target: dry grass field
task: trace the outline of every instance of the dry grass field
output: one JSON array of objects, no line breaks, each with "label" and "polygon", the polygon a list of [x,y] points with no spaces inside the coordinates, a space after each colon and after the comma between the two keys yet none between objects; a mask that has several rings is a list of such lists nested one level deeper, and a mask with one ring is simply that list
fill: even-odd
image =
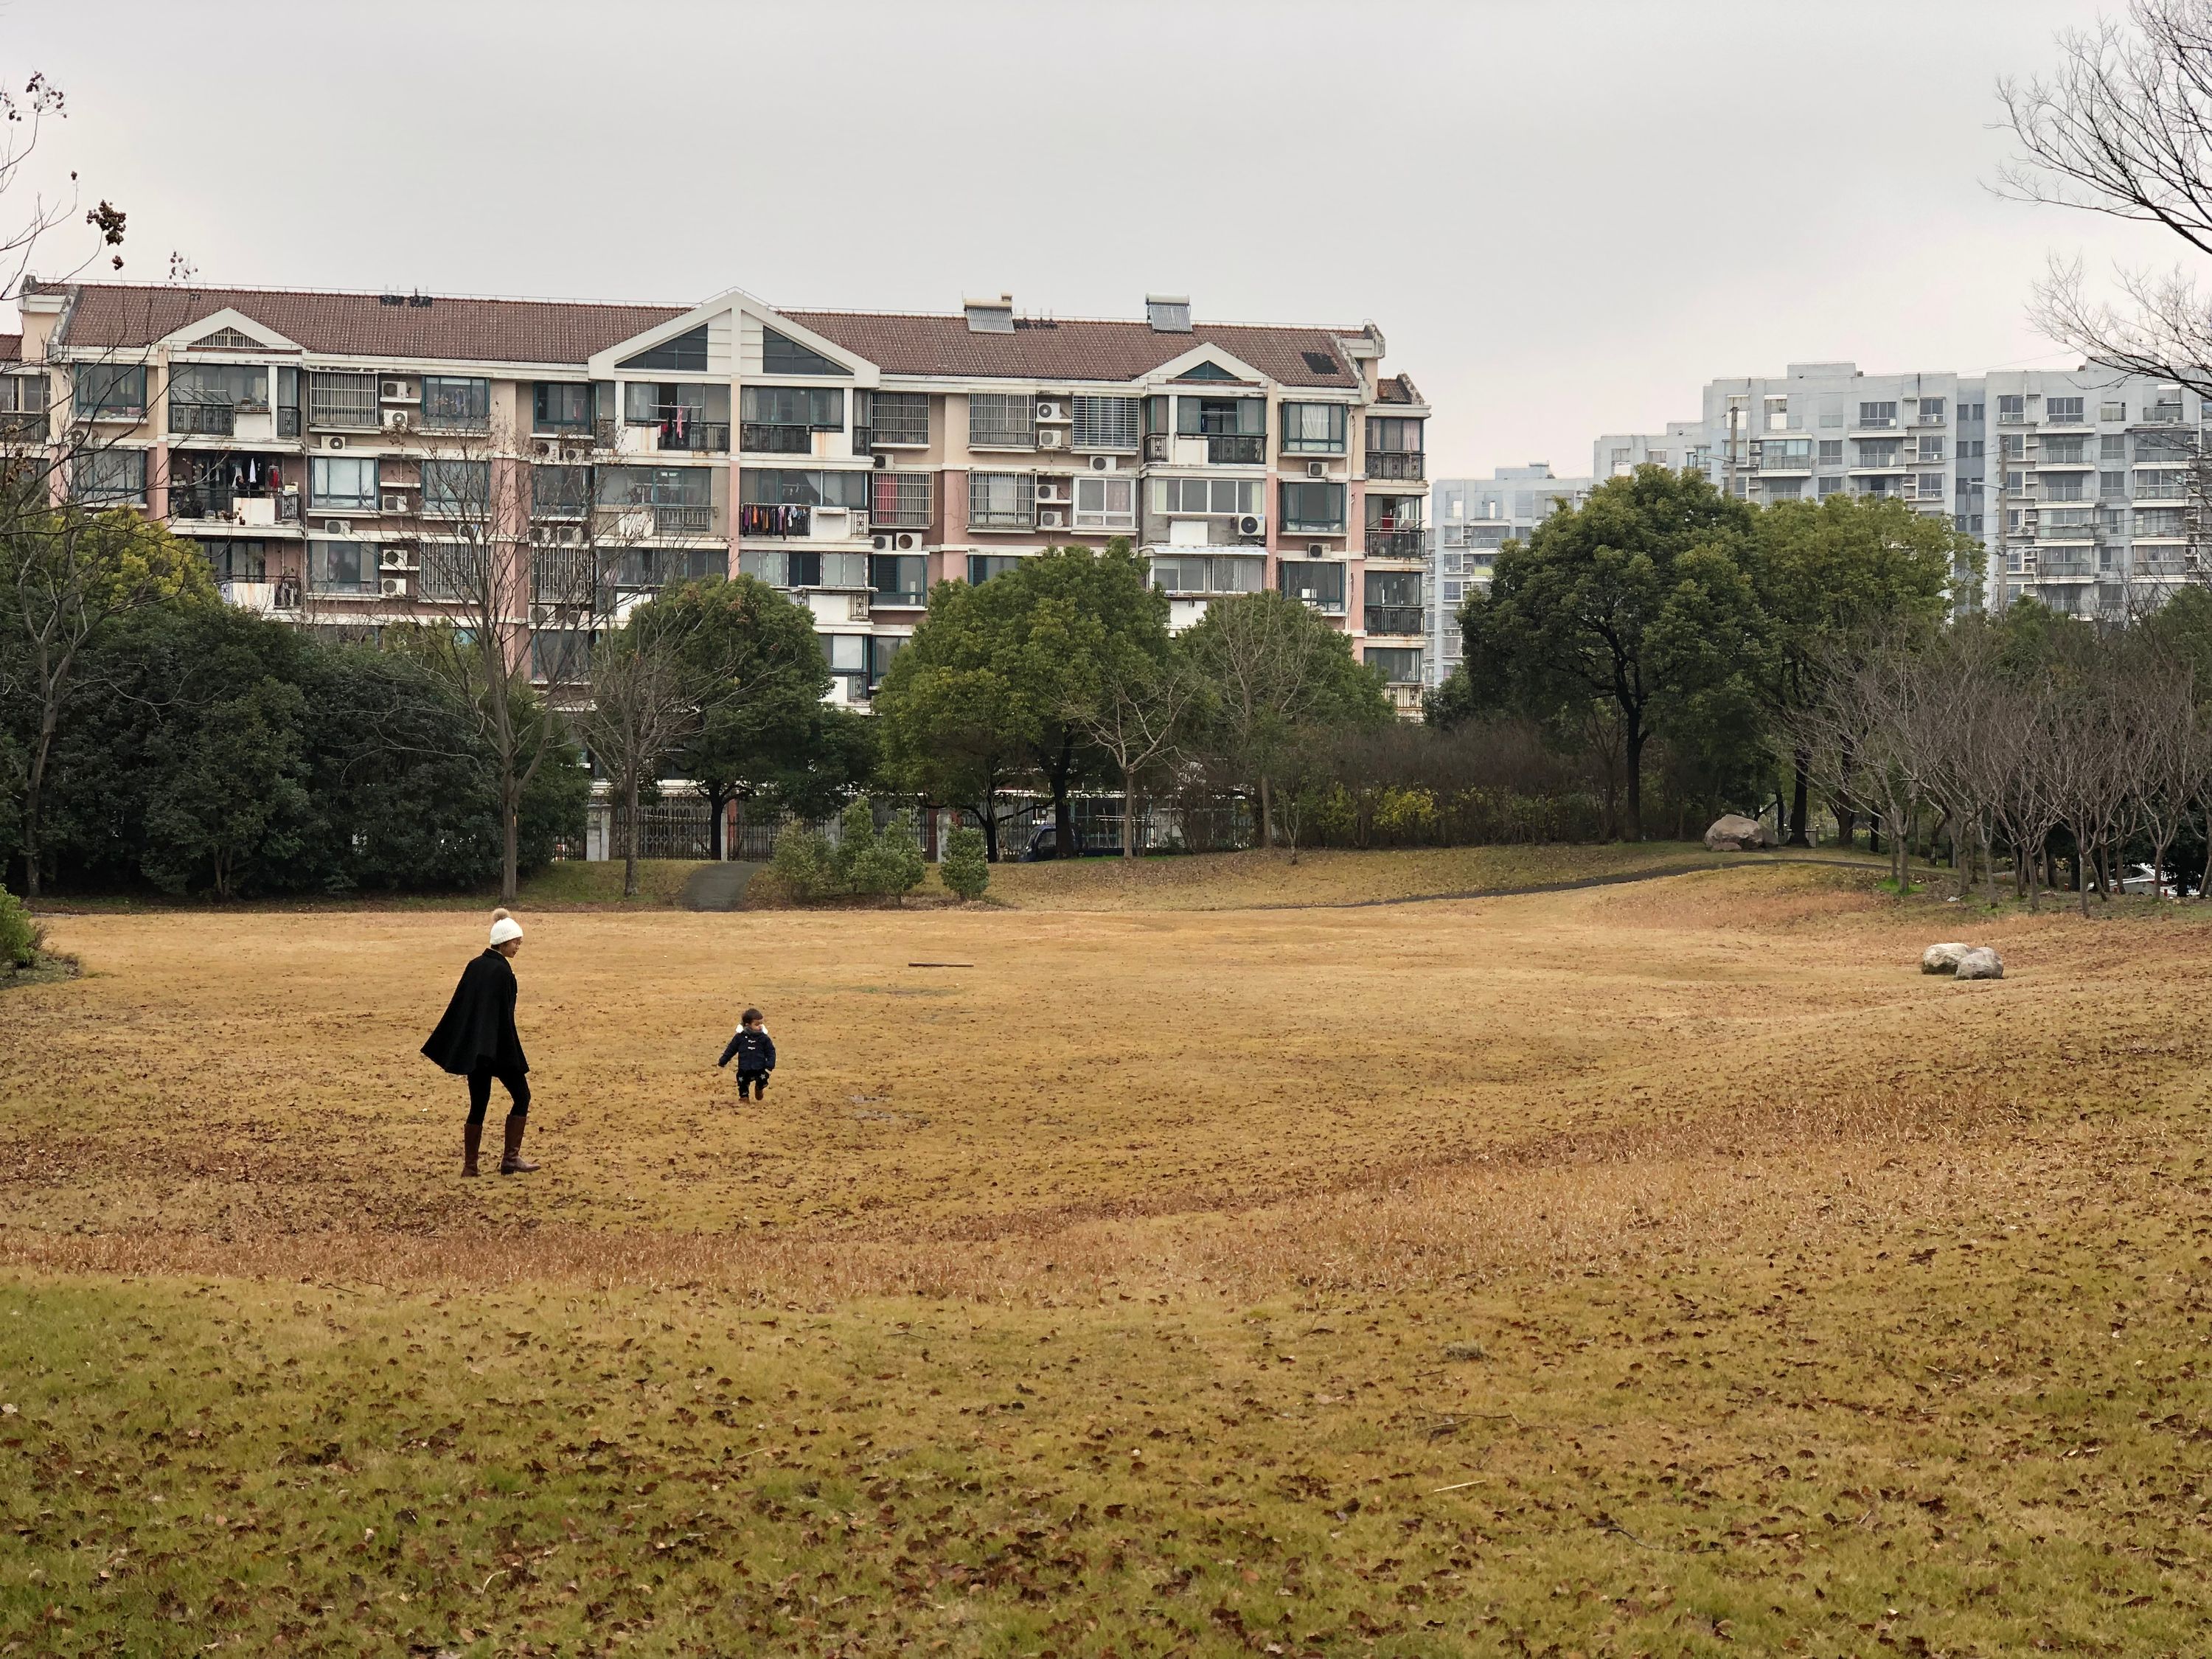
[{"label": "dry grass field", "polygon": [[[1363,908],[1239,909],[1099,902],[1091,867],[1046,868],[1008,910],[526,914],[521,1024],[534,1061],[533,1177],[459,1179],[459,1088],[414,1054],[480,933],[480,918],[437,911],[65,915],[52,930],[88,975],[0,997],[0,1653],[1602,1654],[2200,1654],[2212,1638],[2212,1355],[2203,978],[2212,925],[2191,913],[1962,919],[1940,903],[1896,904],[1847,870],[1741,867],[1577,892]],[[747,1000],[765,1008],[783,1060],[766,1103],[741,1108],[712,1060]],[[1960,932],[2000,945],[2008,978],[1963,985],[1913,971],[1920,945]],[[1407,883],[1346,866],[1330,896]]]}]

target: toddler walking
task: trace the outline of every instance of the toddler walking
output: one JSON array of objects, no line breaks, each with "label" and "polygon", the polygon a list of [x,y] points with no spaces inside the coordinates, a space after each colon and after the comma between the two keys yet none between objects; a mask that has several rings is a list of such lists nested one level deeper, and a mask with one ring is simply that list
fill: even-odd
[{"label": "toddler walking", "polygon": [[765,1086],[775,1065],[775,1043],[764,1029],[763,1016],[759,1009],[749,1007],[741,1016],[741,1023],[717,1062],[718,1067],[727,1064],[734,1055],[738,1060],[738,1083],[741,1099],[745,1098],[750,1087],[753,1099],[763,1099]]}]

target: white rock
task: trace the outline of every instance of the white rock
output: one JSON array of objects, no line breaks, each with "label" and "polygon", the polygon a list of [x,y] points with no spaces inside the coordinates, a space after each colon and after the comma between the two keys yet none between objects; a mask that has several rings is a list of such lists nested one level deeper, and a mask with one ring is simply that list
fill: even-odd
[{"label": "white rock", "polygon": [[1960,960],[1973,948],[1963,942],[1948,942],[1932,945],[1926,949],[1922,958],[1921,968],[1923,974],[1954,974]]},{"label": "white rock", "polygon": [[2001,979],[2003,975],[2002,963],[1997,953],[1989,947],[1978,947],[1969,951],[1959,960],[1954,977],[1963,980]]},{"label": "white rock", "polygon": [[1709,850],[1753,850],[1771,847],[1773,843],[1771,833],[1758,821],[1736,814],[1728,814],[1716,820],[1705,833],[1704,842]]}]

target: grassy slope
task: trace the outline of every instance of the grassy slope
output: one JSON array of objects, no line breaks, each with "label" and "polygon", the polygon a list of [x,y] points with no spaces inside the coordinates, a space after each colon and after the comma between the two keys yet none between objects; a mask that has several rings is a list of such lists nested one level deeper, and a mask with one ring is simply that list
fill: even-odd
[{"label": "grassy slope", "polygon": [[[363,1048],[401,963],[434,954],[436,919],[392,917],[325,963],[276,919],[64,918],[94,977],[23,993],[24,1042],[1,1059],[0,1418],[0,1650],[178,1654],[232,1638],[245,1650],[866,1653],[1471,1653],[2195,1652],[2208,1623],[2202,1255],[2212,1231],[2193,986],[2210,929],[2186,915],[2125,929],[2014,915],[1989,922],[2014,977],[1959,987],[1910,970],[1942,907],[1891,911],[1839,873],[1805,870],[1402,912],[1081,921],[990,914],[549,920],[526,962],[549,1035],[545,1174],[464,1192],[441,1168],[451,1124],[414,1123]],[[784,978],[790,1075],[753,1121],[653,1108],[675,1084],[653,1056],[727,942]],[[1061,1194],[1174,1189],[1190,1152],[1237,1173],[1217,1198],[1084,1218],[1053,1208]],[[891,957],[1004,942],[952,998],[911,995]],[[206,973],[214,950],[278,975],[285,1004],[258,1018]],[[1129,1089],[1101,1065],[1137,1033],[1162,1062]],[[1050,1024],[1020,1020],[1041,984],[1084,988]],[[219,1036],[210,1054],[163,1038],[174,1025]]]}]

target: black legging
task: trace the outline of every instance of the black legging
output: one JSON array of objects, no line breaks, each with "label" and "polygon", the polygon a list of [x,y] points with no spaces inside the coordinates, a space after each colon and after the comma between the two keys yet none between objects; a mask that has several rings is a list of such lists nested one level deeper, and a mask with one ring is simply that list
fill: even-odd
[{"label": "black legging", "polygon": [[484,1068],[471,1072],[467,1075],[471,1108],[467,1121],[471,1126],[481,1125],[485,1120],[490,1096],[491,1084],[495,1077],[504,1085],[512,1099],[510,1115],[516,1118],[526,1118],[531,1096],[526,1073],[519,1070],[497,1070]]}]

